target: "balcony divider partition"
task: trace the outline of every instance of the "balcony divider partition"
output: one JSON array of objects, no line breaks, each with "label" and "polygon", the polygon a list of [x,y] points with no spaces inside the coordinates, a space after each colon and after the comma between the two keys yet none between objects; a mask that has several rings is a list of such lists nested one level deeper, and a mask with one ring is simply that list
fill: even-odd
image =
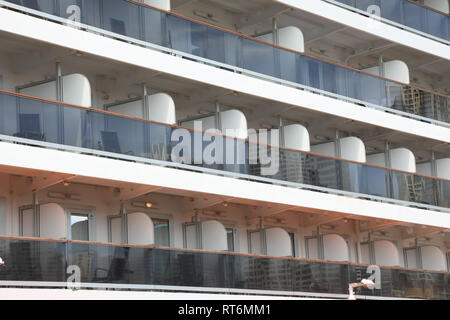
[{"label": "balcony divider partition", "polygon": [[191,60],[208,63],[229,71],[245,73],[279,83],[284,83],[295,87],[374,108],[378,108],[397,114],[449,127],[450,96],[401,83],[331,62],[265,42],[251,37],[185,17],[175,13],[161,10],[139,2],[128,0],[68,0],[4,1],[0,0],[0,6],[8,7],[41,16],[51,20],[85,30],[89,30],[122,40],[150,47],[165,52],[169,52]]},{"label": "balcony divider partition", "polygon": [[[120,245],[66,240],[0,237],[0,254],[6,265],[0,268],[0,286],[55,287],[79,286],[83,288],[106,288],[148,290],[195,291],[230,292],[241,293],[252,290],[257,290],[266,294],[289,295],[312,295],[331,294],[341,298],[346,298],[348,294],[348,285],[371,277],[374,267],[346,262],[337,262],[291,258],[283,258],[235,253],[166,248],[151,246]],[[362,289],[355,294],[370,297],[437,299],[450,299],[450,273],[392,267],[379,266],[380,274],[373,279],[378,286],[375,290]],[[74,266],[80,269],[80,283],[71,283],[69,277],[73,274]]]},{"label": "balcony divider partition", "polygon": [[[405,205],[445,211],[450,207],[450,180],[395,170],[378,166],[307,152],[262,144],[256,141],[233,138],[132,117],[91,108],[79,107],[0,90],[0,140],[4,140],[100,155],[137,161],[147,160],[156,161],[165,165],[215,174],[229,174],[242,179],[276,183],[305,188],[313,187],[332,193],[340,193],[345,192],[355,197],[366,197],[378,200],[400,202]],[[261,158],[267,152],[265,158],[271,159],[270,163]]]}]

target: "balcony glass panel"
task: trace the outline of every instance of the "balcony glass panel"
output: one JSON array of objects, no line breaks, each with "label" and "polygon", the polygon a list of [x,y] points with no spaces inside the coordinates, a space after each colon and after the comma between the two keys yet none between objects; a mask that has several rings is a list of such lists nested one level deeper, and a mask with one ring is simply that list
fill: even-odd
[{"label": "balcony glass panel", "polygon": [[421,7],[408,1],[404,1],[403,5],[404,11],[403,15],[405,19],[404,22],[405,25],[414,29],[424,32],[426,32],[426,10],[422,10],[425,9]]},{"label": "balcony glass panel", "polygon": [[[126,0],[73,0],[55,1],[51,0],[29,1],[13,1],[27,7],[74,20],[74,5],[79,7],[81,23],[103,29],[118,35],[147,42],[188,54],[224,64],[220,68],[233,71],[231,67],[240,68],[264,75],[281,79],[346,97],[449,123],[449,96],[427,92],[421,89],[395,83],[370,75],[315,59],[304,54],[294,52],[193,21]],[[439,30],[440,34],[448,33],[448,17],[405,0],[386,0],[344,1],[340,1],[365,10],[372,4],[381,5],[381,13],[402,20],[408,19],[424,30]],[[193,56],[186,59],[196,60]]]},{"label": "balcony glass panel", "polygon": [[[337,294],[348,295],[348,283],[355,283],[368,278],[367,266],[348,263],[339,263],[293,259],[251,256],[225,253],[193,252],[174,249],[170,250],[152,247],[128,247],[66,241],[40,241],[29,239],[11,239],[0,237],[0,255],[6,264],[0,270],[0,281],[29,281],[31,286],[33,282],[65,282],[70,274],[66,274],[66,266],[73,265],[80,267],[82,283],[115,285],[120,284],[124,289],[129,285],[143,285],[215,288]],[[446,272],[433,272],[395,268],[387,268],[380,266],[381,276],[374,281],[380,285],[381,289],[357,289],[355,293],[359,295],[407,298],[450,299],[450,274]]]},{"label": "balcony glass panel", "polygon": [[365,12],[372,13],[372,11],[368,10],[370,6],[378,6],[380,9],[380,13],[382,18],[386,19],[430,35],[449,41],[449,16],[443,12],[439,12],[429,8],[421,6],[409,0],[333,0],[354,7]]},{"label": "balcony glass panel", "polygon": [[272,46],[256,41],[249,39],[243,38],[242,41],[243,46],[242,50],[243,54],[243,68],[252,71],[265,74],[274,77],[279,77],[279,64],[277,64],[278,58],[278,54],[279,50]]},{"label": "balcony glass panel", "polygon": [[402,11],[401,2],[399,1],[386,0],[382,0],[380,1],[382,16],[387,19],[396,22],[401,23],[402,19]]},{"label": "balcony glass panel", "polygon": [[284,181],[311,185],[319,187],[437,206],[449,208],[449,187],[450,181],[428,177],[310,153],[268,146],[230,137],[225,137],[209,132],[200,132],[99,111],[99,110],[63,105],[53,102],[26,97],[3,91],[0,95],[0,134],[33,141],[45,142],[106,152],[113,154],[164,161],[173,161],[199,167]]}]

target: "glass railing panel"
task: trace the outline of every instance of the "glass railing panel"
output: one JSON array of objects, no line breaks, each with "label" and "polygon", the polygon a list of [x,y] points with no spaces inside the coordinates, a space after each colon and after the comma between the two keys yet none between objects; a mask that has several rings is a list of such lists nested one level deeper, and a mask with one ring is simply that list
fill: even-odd
[{"label": "glass railing panel", "polygon": [[363,166],[363,172],[362,174],[364,178],[360,186],[360,193],[373,195],[381,197],[390,198],[391,196],[389,185],[390,178],[389,177],[389,171],[385,169],[376,167],[368,166]]},{"label": "glass railing panel", "polygon": [[158,45],[164,47],[170,47],[170,40],[168,27],[167,22],[167,14],[156,10],[149,10],[145,7],[142,11],[143,36],[141,40]]},{"label": "glass railing panel", "polygon": [[439,180],[413,174],[396,171],[392,171],[391,175],[393,192],[392,197],[395,199],[411,202],[433,205],[438,205],[436,197],[436,186],[439,182]]},{"label": "glass railing panel", "polygon": [[308,156],[303,153],[290,150],[286,150],[280,149],[279,154],[280,159],[279,164],[279,172],[275,175],[277,179],[292,182],[307,184],[312,184],[311,177],[312,168],[308,164]]},{"label": "glass railing panel", "polygon": [[296,261],[292,261],[294,291],[305,292],[330,293],[341,294],[347,294],[348,292],[349,277],[348,270],[349,265],[343,264],[330,264],[319,262],[294,260]]},{"label": "glass railing panel", "polygon": [[439,206],[448,207],[446,208],[450,207],[450,181],[446,180],[441,180],[436,182],[438,186],[438,202]]},{"label": "glass railing panel", "polygon": [[443,39],[449,39],[449,17],[440,13],[436,12],[432,10],[428,10],[427,13],[427,21],[428,23],[427,28],[428,26],[427,32],[436,36]]},{"label": "glass railing panel", "polygon": [[136,143],[136,132],[134,124],[138,121],[127,118],[122,118],[101,113],[94,112],[90,114],[92,131],[92,148],[103,151],[133,156],[137,156]]},{"label": "glass railing panel", "polygon": [[235,288],[243,289],[256,290],[292,291],[292,274],[291,261],[284,259],[268,259],[260,257],[250,256],[232,256],[232,262],[233,273],[235,277],[234,282]]},{"label": "glass railing panel", "polygon": [[58,106],[59,110],[63,112],[62,118],[63,128],[63,137],[64,141],[63,144],[76,147],[86,147],[90,148],[91,135],[90,134],[88,118],[87,111],[83,109],[75,108],[70,108]]},{"label": "glass railing panel", "polygon": [[65,257],[66,251],[66,242],[36,241],[27,241],[15,239],[0,239],[0,255],[3,260],[8,262],[4,266],[0,268],[0,280],[5,281],[27,281],[58,282],[65,281],[66,275],[66,261]]},{"label": "glass railing panel", "polygon": [[354,163],[350,162],[340,161],[340,169],[341,174],[342,178],[341,186],[342,184],[342,189],[350,192],[359,193],[364,193],[365,189],[365,181],[368,177],[364,176],[366,167],[358,163]]},{"label": "glass railing panel", "polygon": [[310,178],[315,186],[323,187],[328,188],[340,190],[342,189],[341,182],[341,177],[339,165],[340,165],[339,161],[331,158],[327,158],[319,156],[313,155],[309,155],[309,164],[307,168],[309,169],[311,174],[311,178]]},{"label": "glass railing panel", "polygon": [[427,32],[426,23],[426,10],[423,8],[409,1],[403,1],[403,6],[404,10],[403,14],[404,18],[404,24],[409,27],[423,32]]},{"label": "glass railing panel", "polygon": [[140,6],[126,1],[105,1],[99,0],[100,10],[100,19],[96,21],[95,27],[110,31],[114,33],[136,39],[141,39],[140,24],[141,21],[140,16]]},{"label": "glass railing panel", "polygon": [[425,272],[425,287],[429,293],[428,295],[428,299],[447,300],[450,298],[450,285],[445,274],[430,272]]},{"label": "glass railing panel", "polygon": [[280,77],[278,58],[277,55],[279,51],[275,47],[250,39],[242,38],[242,45],[243,68],[252,71],[265,74],[266,75],[274,77]]},{"label": "glass railing panel", "polygon": [[33,99],[23,98],[16,98],[15,104],[16,110],[5,115],[12,125],[15,124],[14,132],[13,136],[23,138],[54,143],[62,143],[62,110],[59,105]]},{"label": "glass railing panel", "polygon": [[386,94],[384,86],[384,80],[365,74],[361,73],[359,76],[360,85],[359,86],[360,90],[359,94],[359,99],[376,105],[384,106],[386,101]]},{"label": "glass railing panel", "polygon": [[305,75],[304,58],[296,53],[286,50],[278,50],[279,57],[280,63],[280,78],[284,80],[296,83],[304,84]]},{"label": "glass railing panel", "polygon": [[[400,23],[403,19],[402,7],[400,1],[386,0],[380,0],[379,3],[383,17],[389,20]],[[371,6],[370,1],[365,8],[364,10],[365,12],[370,4]]]}]

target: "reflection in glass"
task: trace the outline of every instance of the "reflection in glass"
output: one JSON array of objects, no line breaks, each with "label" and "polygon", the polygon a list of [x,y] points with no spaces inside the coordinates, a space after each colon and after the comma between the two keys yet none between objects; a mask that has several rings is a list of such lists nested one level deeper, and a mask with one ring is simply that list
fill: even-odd
[{"label": "reflection in glass", "polygon": [[155,244],[156,246],[169,247],[170,245],[169,232],[169,220],[159,219],[152,218],[154,229],[154,236]]},{"label": "reflection in glass", "polygon": [[89,226],[88,215],[75,214],[71,214],[70,220],[71,226],[71,230],[72,240],[89,241]]}]

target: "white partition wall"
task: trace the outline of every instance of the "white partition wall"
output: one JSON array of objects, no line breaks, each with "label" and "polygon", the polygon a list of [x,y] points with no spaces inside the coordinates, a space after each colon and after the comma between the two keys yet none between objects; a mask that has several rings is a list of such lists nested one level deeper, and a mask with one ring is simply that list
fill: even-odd
[{"label": "white partition wall", "polygon": [[[436,163],[436,174],[437,178],[450,179],[450,158],[445,158],[447,159],[440,159],[435,161]],[[432,163],[429,162],[425,163],[417,164],[417,173],[432,176],[432,171],[431,164]]]},{"label": "white partition wall", "polygon": [[40,237],[42,238],[59,239],[67,237],[67,220],[65,210],[58,204],[51,203],[47,204],[40,205],[40,209],[39,213],[40,217]]},{"label": "white partition wall", "polygon": [[[172,98],[168,94],[162,93],[158,93],[153,95],[147,96],[147,108],[146,112],[148,115],[147,119],[154,121],[172,125],[176,123],[176,115],[175,104]],[[137,100],[129,102],[108,107],[109,111],[139,118],[143,118],[145,117],[143,104],[142,100]]]},{"label": "white partition wall", "polygon": [[150,217],[144,213],[133,213],[127,215],[128,233],[128,243],[138,245],[150,245],[154,244],[154,230],[153,223]]},{"label": "white partition wall", "polygon": [[285,257],[292,256],[292,250],[291,239],[288,233],[284,229],[280,228],[269,228],[265,230],[266,241],[267,251],[267,255],[272,256],[281,257]]},{"label": "white partition wall", "polygon": [[373,245],[375,256],[375,264],[382,266],[400,266],[399,253],[396,245],[390,241],[384,240],[373,241]]},{"label": "white partition wall", "polygon": [[446,257],[444,253],[443,253],[441,249],[435,246],[425,246],[421,248],[421,252],[422,268],[426,270],[441,271],[447,271],[447,266]]},{"label": "white partition wall", "polygon": [[[69,104],[86,107],[92,107],[91,94],[91,87],[88,79],[84,75],[78,74],[70,74],[62,77],[63,87],[63,97],[62,101]],[[21,93],[49,100],[56,100],[57,96],[56,81],[48,82],[19,90]]]},{"label": "white partition wall", "polygon": [[214,220],[206,221],[201,223],[202,249],[206,250],[219,251],[224,251],[228,250],[228,246],[226,230],[222,223]]},{"label": "white partition wall", "polygon": [[[405,148],[401,148],[395,149],[389,151],[390,155],[390,159],[391,163],[390,168],[403,171],[414,173],[416,172],[416,163],[414,154],[409,150]],[[367,155],[367,162],[379,166],[388,167],[386,163],[385,153],[378,153],[380,154]]]},{"label": "white partition wall", "polygon": [[143,0],[143,2],[147,4],[164,10],[169,11],[171,10],[171,4],[170,0]]},{"label": "white partition wall", "polygon": [[130,116],[139,118],[143,118],[143,104],[142,100],[137,100],[129,102],[123,103],[108,107],[107,109],[112,112]]},{"label": "white partition wall", "polygon": [[[292,26],[287,27],[278,29],[278,45],[295,51],[304,52],[304,37],[302,32],[299,28]],[[269,33],[258,37],[256,38],[266,42],[273,43],[273,33]]]},{"label": "white partition wall", "polygon": [[325,260],[334,261],[349,261],[349,251],[347,243],[343,237],[339,235],[335,234],[329,234],[323,236],[324,258]]},{"label": "white partition wall", "polygon": [[[410,77],[409,70],[407,64],[402,61],[398,60],[394,60],[387,62],[383,63],[384,77],[390,79],[406,84],[410,84]],[[382,76],[381,71],[379,66],[378,66],[362,70],[378,76]]]},{"label": "white partition wall", "polygon": [[[340,157],[347,160],[361,162],[366,162],[366,155],[365,146],[361,139],[353,137],[340,138],[340,145],[341,153]],[[331,156],[336,157],[337,155],[336,145],[335,142],[328,143],[311,146],[311,151],[317,153]]]},{"label": "white partition wall", "polygon": [[149,120],[150,120],[167,124],[176,124],[176,117],[175,104],[172,98],[168,94],[162,93],[151,95],[147,97],[149,113]]},{"label": "white partition wall", "polygon": [[283,126],[284,142],[284,147],[291,149],[299,150],[308,152],[311,148],[310,147],[310,139],[309,134],[307,130],[304,126],[297,124],[292,124],[294,125]]}]

